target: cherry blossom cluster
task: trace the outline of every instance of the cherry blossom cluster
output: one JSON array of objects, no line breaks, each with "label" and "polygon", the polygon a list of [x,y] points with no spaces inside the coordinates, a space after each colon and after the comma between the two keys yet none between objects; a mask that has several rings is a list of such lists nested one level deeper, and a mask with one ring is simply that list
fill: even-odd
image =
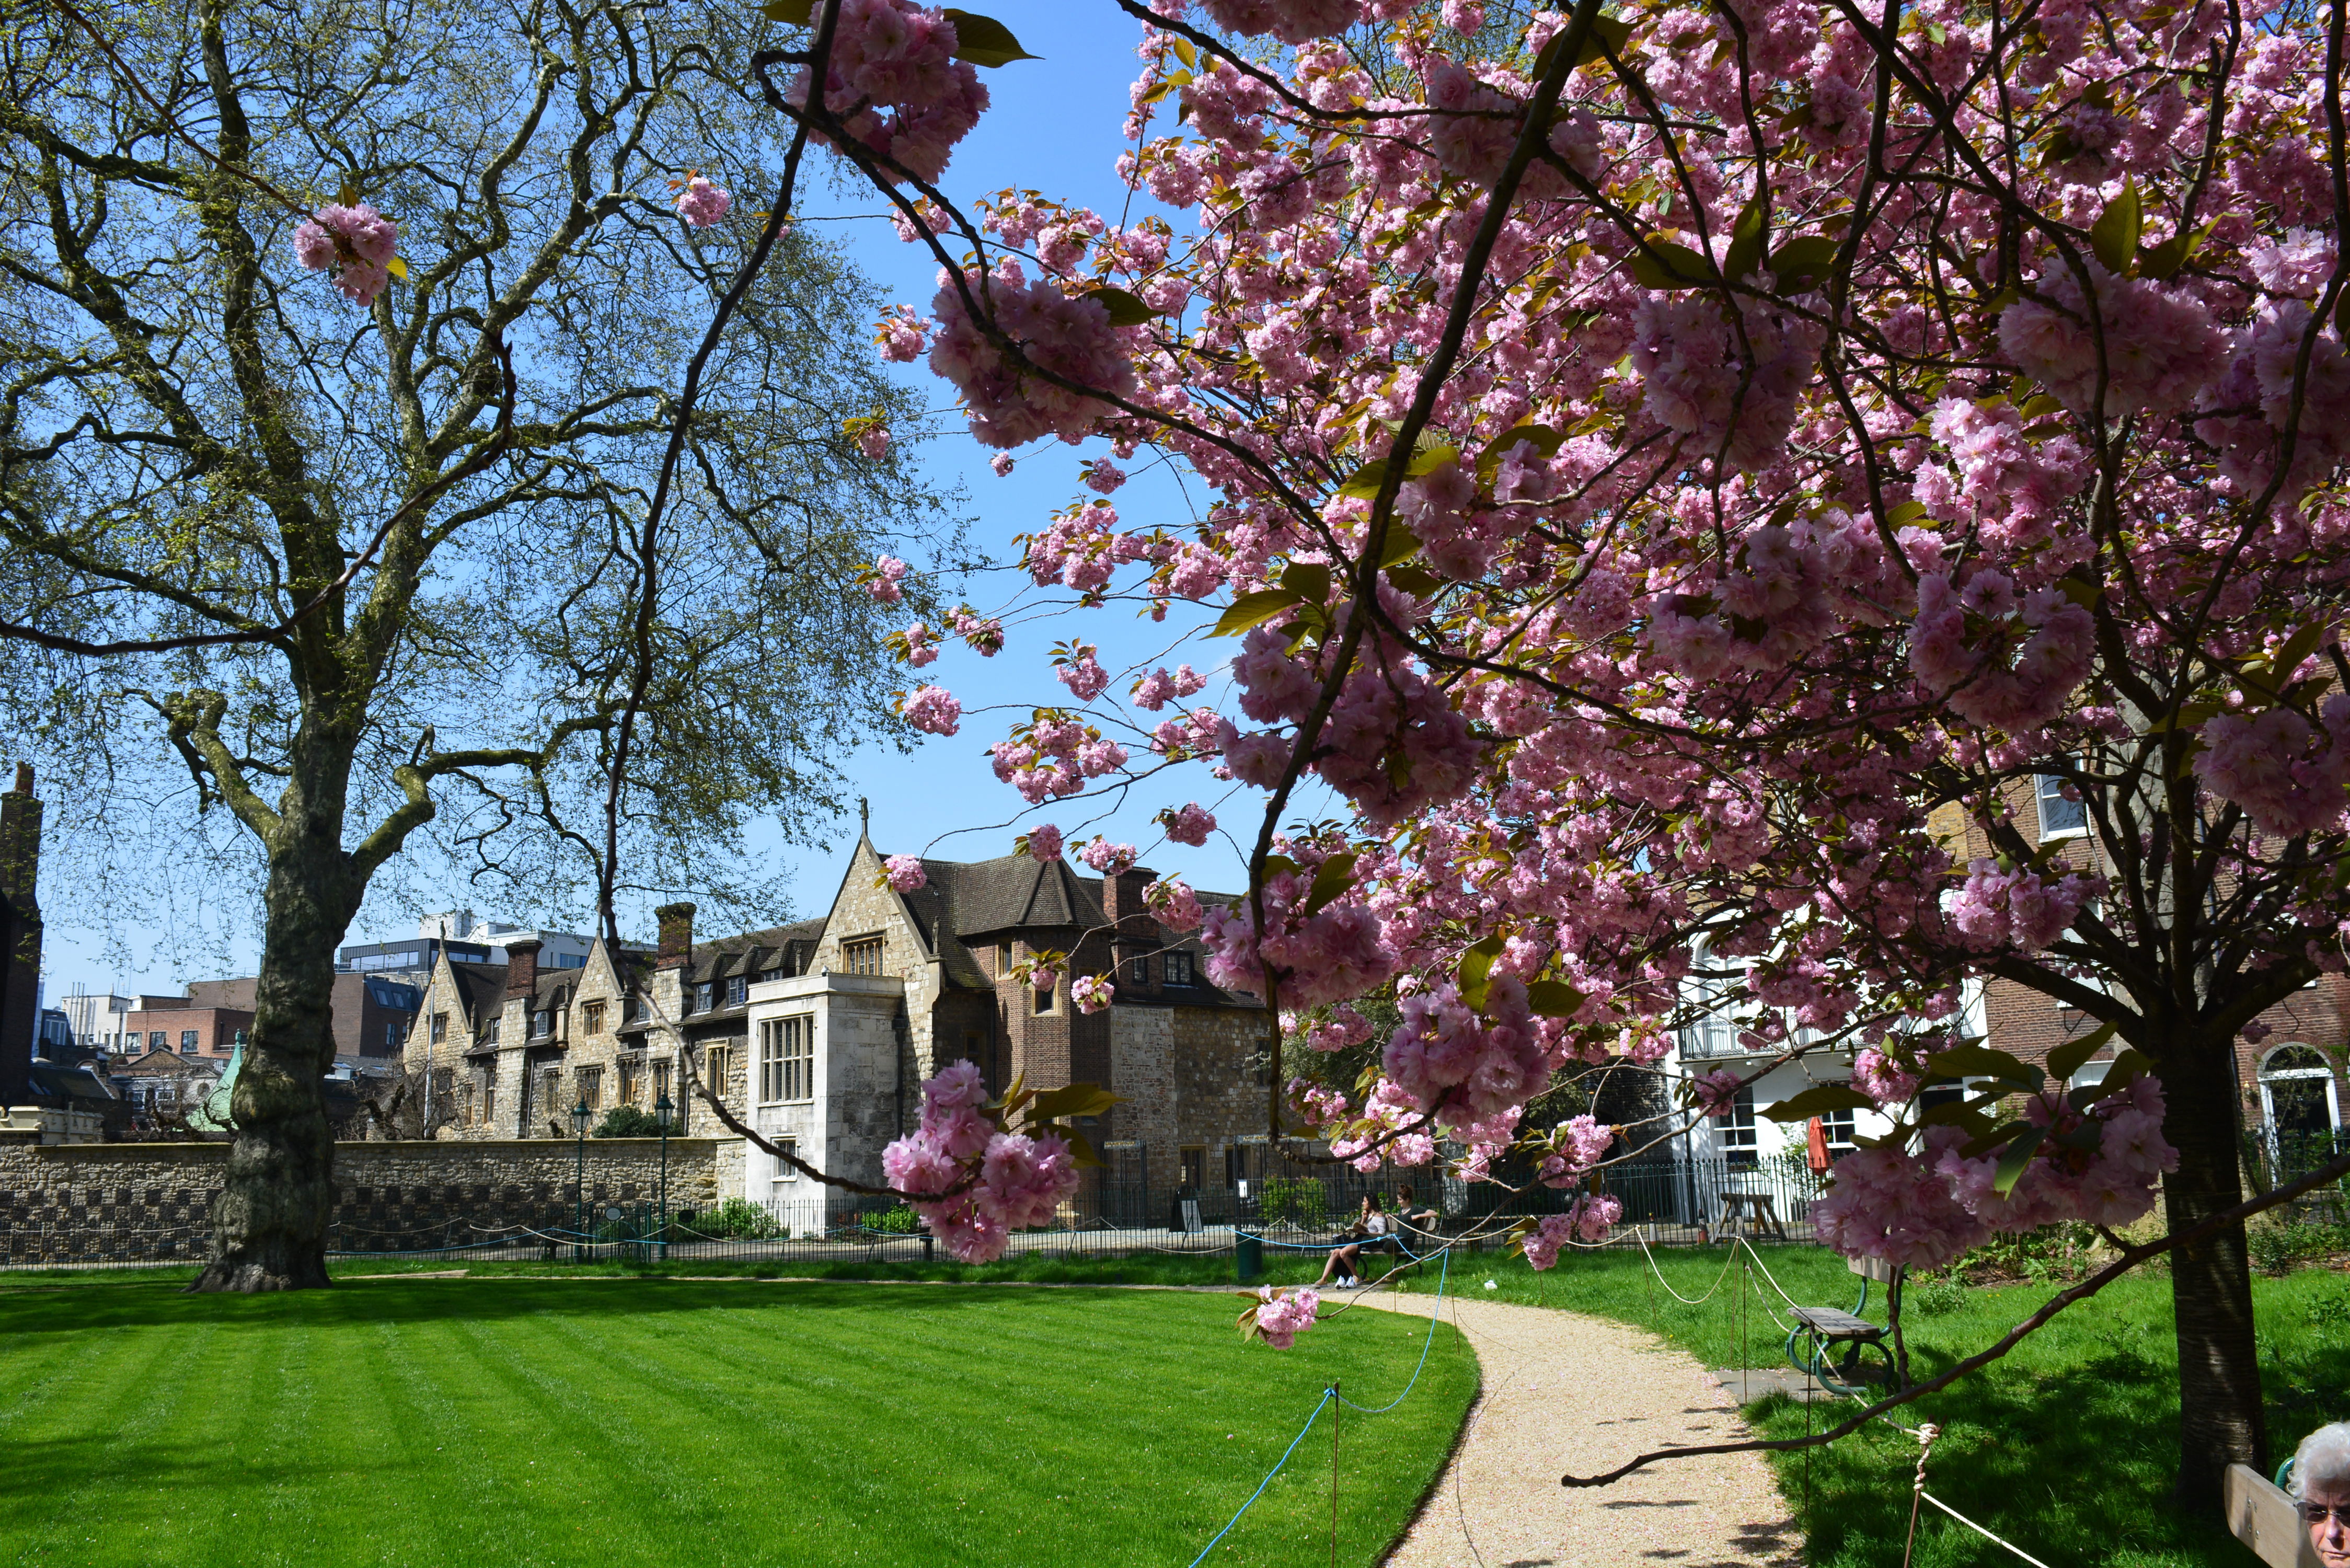
[{"label": "cherry blossom cluster", "polygon": [[[1013,785],[1031,805],[1082,792],[1088,781],[1115,773],[1125,765],[1128,754],[1119,742],[1105,738],[1098,728],[1081,722],[1063,710],[1037,710],[1031,722],[989,749],[997,779]],[[1062,671],[1091,662],[1089,650],[1064,664]]]},{"label": "cherry blossom cluster", "polygon": [[722,220],[732,206],[731,193],[697,172],[684,182],[675,199],[675,208],[690,225],[696,228],[709,228]]},{"label": "cherry blossom cluster", "polygon": [[296,227],[292,244],[297,263],[307,270],[329,272],[335,287],[348,300],[364,307],[372,306],[389,284],[398,247],[398,225],[364,202],[349,205],[328,203]]},{"label": "cherry blossom cluster", "polygon": [[1243,1314],[1242,1327],[1274,1349],[1291,1349],[1296,1335],[1315,1326],[1319,1303],[1318,1293],[1310,1287],[1285,1288],[1268,1285],[1260,1288],[1260,1304]]},{"label": "cherry blossom cluster", "polygon": [[1533,1270],[1544,1271],[1555,1266],[1559,1251],[1573,1244],[1596,1245],[1606,1241],[1612,1229],[1622,1219],[1622,1199],[1611,1193],[1579,1195],[1565,1212],[1544,1217],[1519,1237],[1517,1244]]},{"label": "cherry blossom cluster", "polygon": [[883,1172],[892,1187],[910,1194],[939,1194],[935,1199],[912,1203],[918,1217],[957,1260],[967,1262],[990,1262],[1002,1255],[1014,1231],[1046,1223],[1079,1187],[1079,1169],[1066,1140],[1050,1130],[1035,1136],[1007,1131],[989,1110],[983,1076],[969,1061],[958,1061],[921,1085],[922,1105],[918,1130],[888,1145],[883,1153]]},{"label": "cherry blossom cluster", "polygon": [[[840,0],[822,103],[865,148],[920,181],[936,181],[944,171],[954,146],[974,128],[990,101],[972,65],[954,58],[960,42],[954,23],[940,12],[899,0]],[[794,105],[807,105],[811,91],[810,68],[803,68],[785,94]]]},{"label": "cherry blossom cluster", "polygon": [[1997,1233],[2026,1231],[2065,1220],[2115,1227],[2138,1220],[2153,1207],[2161,1175],[2178,1167],[2178,1153],[2163,1137],[2164,1096],[2155,1080],[2139,1075],[2122,1091],[2079,1109],[2059,1090],[2031,1096],[2024,1116],[2038,1138],[2035,1151],[2011,1189],[2001,1191],[1997,1152],[1967,1158],[1967,1134],[1955,1127],[1931,1127],[1923,1131],[1921,1153],[1894,1143],[1860,1150],[1840,1159],[1826,1195],[1813,1207],[1813,1219],[1822,1237],[1844,1253],[1932,1270]]}]

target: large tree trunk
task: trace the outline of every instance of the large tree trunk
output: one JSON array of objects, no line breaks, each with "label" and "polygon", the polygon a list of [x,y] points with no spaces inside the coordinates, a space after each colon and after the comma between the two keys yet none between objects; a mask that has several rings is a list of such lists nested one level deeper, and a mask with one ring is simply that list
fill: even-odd
[{"label": "large tree trunk", "polygon": [[[2266,1473],[2267,1449],[2245,1233],[2241,1223],[2171,1255],[2181,1412],[2179,1469],[2175,1497],[2181,1505],[2198,1512],[2219,1513],[2225,1469],[2237,1461]],[[2158,1064],[2167,1097],[2166,1136],[2179,1152],[2179,1168],[2165,1181],[2166,1218],[2174,1235],[2242,1201],[2235,1106],[2237,1091],[2226,1055],[2228,1045],[2196,1043],[2167,1054]]]},{"label": "large tree trunk", "polygon": [[323,1083],[334,1057],[332,1023],[333,955],[354,911],[345,888],[350,874],[340,844],[340,791],[336,791],[328,812],[302,815],[291,798],[273,846],[265,898],[265,934],[257,982],[255,1022],[231,1104],[237,1131],[227,1165],[225,1189],[213,1209],[212,1256],[192,1291],[247,1293],[317,1288],[329,1284],[324,1252],[333,1200],[333,1138],[326,1113]]}]

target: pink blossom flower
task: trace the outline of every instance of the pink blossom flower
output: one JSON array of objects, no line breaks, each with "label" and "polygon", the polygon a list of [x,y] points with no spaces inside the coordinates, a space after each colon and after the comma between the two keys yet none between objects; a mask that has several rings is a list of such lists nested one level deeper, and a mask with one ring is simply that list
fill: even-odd
[{"label": "pink blossom flower", "polygon": [[348,206],[337,203],[324,206],[295,230],[293,244],[297,263],[309,271],[333,270],[334,286],[355,304],[369,307],[389,283],[398,241],[398,225],[365,203]]},{"label": "pink blossom flower", "polygon": [[1115,987],[1106,976],[1080,976],[1071,985],[1071,999],[1081,1013],[1099,1012],[1111,1005],[1115,995]]},{"label": "pink blossom flower", "polygon": [[1909,1070],[1875,1046],[1863,1049],[1856,1055],[1852,1083],[1881,1106],[1895,1106],[1905,1105],[1916,1096],[1923,1081],[1918,1074]]},{"label": "pink blossom flower", "polygon": [[879,461],[885,457],[890,449],[892,435],[888,426],[877,423],[868,423],[858,430],[856,439],[860,451],[868,460]]},{"label": "pink blossom flower", "polygon": [[889,857],[884,863],[886,879],[889,887],[899,892],[910,892],[926,886],[928,881],[926,869],[919,857],[908,855]]},{"label": "pink blossom flower", "polygon": [[1107,458],[1094,460],[1084,467],[1084,483],[1089,488],[1106,495],[1113,493],[1125,483],[1128,475]]},{"label": "pink blossom flower", "polygon": [[1079,702],[1089,701],[1106,688],[1109,680],[1108,672],[1098,663],[1094,648],[1079,644],[1075,657],[1061,664],[1055,673]]},{"label": "pink blossom flower", "polygon": [[1055,825],[1043,824],[1031,830],[1025,836],[1025,852],[1039,863],[1049,863],[1062,857],[1064,841],[1062,832]]},{"label": "pink blossom flower", "polygon": [[696,228],[710,228],[721,221],[731,207],[731,193],[697,173],[688,179],[675,199],[676,209],[688,223]]},{"label": "pink blossom flower", "polygon": [[1136,846],[1127,844],[1114,844],[1102,836],[1090,841],[1081,853],[1080,857],[1088,867],[1107,876],[1115,876],[1131,867],[1137,859]]},{"label": "pink blossom flower", "polygon": [[876,560],[867,575],[864,586],[868,595],[879,603],[892,604],[899,602],[903,597],[902,583],[909,570],[907,563],[895,557],[884,555]]},{"label": "pink blossom flower", "polygon": [[1700,1114],[1709,1117],[1719,1117],[1728,1115],[1733,1109],[1737,1094],[1743,1085],[1738,1073],[1729,1069],[1720,1069],[1691,1077],[1690,1085]]},{"label": "pink blossom flower", "polygon": [[1261,1289],[1261,1304],[1253,1310],[1253,1332],[1273,1349],[1286,1349],[1292,1346],[1297,1334],[1315,1327],[1318,1313],[1319,1293],[1311,1287],[1286,1289],[1267,1285]]},{"label": "pink blossom flower", "polygon": [[1191,846],[1202,846],[1216,828],[1216,817],[1196,803],[1188,803],[1174,812],[1163,815],[1167,836],[1172,842]]},{"label": "pink blossom flower", "polygon": [[915,730],[950,737],[959,732],[961,704],[950,692],[935,685],[925,685],[910,693],[900,705],[899,713]]}]

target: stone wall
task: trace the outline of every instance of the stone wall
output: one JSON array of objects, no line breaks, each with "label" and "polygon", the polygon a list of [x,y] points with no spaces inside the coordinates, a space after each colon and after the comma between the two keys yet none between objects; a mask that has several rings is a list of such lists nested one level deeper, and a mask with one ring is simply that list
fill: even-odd
[{"label": "stone wall", "polygon": [[[202,1257],[229,1148],[227,1143],[42,1145],[27,1135],[0,1132],[0,1266]],[[376,1251],[456,1245],[477,1238],[471,1227],[570,1226],[577,1201],[578,1145],[550,1140],[445,1140],[430,1142],[347,1142],[337,1145],[333,1248]],[[668,1140],[668,1189],[671,1210],[703,1208],[743,1189],[740,1140],[675,1137]],[[586,1200],[597,1207],[654,1202],[660,1188],[660,1139],[588,1139],[585,1150]]]}]

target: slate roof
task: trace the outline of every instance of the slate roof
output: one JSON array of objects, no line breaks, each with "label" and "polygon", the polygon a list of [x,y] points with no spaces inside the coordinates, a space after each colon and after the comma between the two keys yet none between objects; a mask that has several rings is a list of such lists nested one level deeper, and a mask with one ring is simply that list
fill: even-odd
[{"label": "slate roof", "polygon": [[[1047,942],[1071,945],[1087,929],[1107,926],[1103,877],[1080,876],[1065,859],[1041,863],[1025,855],[973,863],[923,859],[928,885],[904,897],[934,955],[943,960],[949,983],[961,989],[991,990],[993,983],[968,945],[1020,931],[1048,933]],[[1194,953],[1195,985],[1180,993],[1204,1002],[1240,1006],[1259,1005],[1256,997],[1221,990],[1207,981],[1196,937],[1158,926],[1161,946]],[[1231,896],[1200,893],[1202,904],[1227,900]]]},{"label": "slate roof", "polygon": [[502,1009],[509,967],[451,960],[449,963],[455,990],[467,1023],[475,1030]]}]

